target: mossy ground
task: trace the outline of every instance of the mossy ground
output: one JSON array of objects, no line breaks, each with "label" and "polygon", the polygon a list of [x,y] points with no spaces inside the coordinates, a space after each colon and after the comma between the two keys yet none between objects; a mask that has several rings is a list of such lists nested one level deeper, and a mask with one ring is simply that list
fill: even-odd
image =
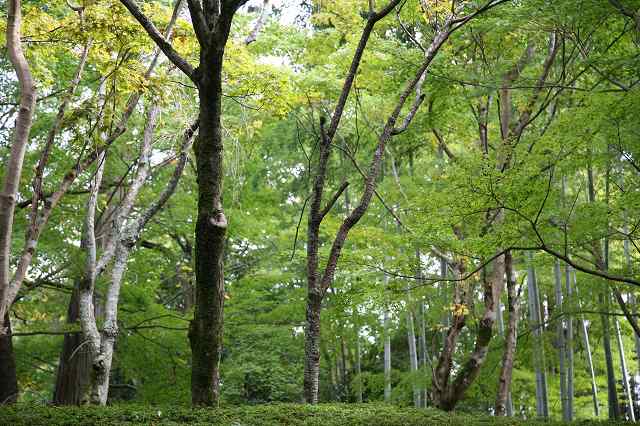
[{"label": "mossy ground", "polygon": [[[435,425],[442,426],[517,425],[557,425],[562,423],[530,420],[498,418],[488,416],[458,413],[446,413],[432,409],[420,410],[380,404],[323,404],[315,406],[296,404],[282,404],[228,407],[213,409],[194,409],[172,406],[151,406],[121,405],[105,407],[58,407],[28,404],[19,404],[12,406],[0,407],[0,425],[51,425],[167,425],[190,424],[236,426],[263,425],[286,425],[290,426],[307,425],[329,426],[348,425],[375,426],[373,425],[393,426]],[[614,425],[610,422],[578,421],[575,425]]]}]

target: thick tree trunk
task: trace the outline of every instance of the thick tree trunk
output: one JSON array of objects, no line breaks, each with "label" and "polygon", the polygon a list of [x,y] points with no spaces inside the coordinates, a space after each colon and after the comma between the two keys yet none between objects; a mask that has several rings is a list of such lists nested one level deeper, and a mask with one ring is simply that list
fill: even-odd
[{"label": "thick tree trunk", "polygon": [[10,318],[8,313],[5,314],[2,326],[6,330],[7,334],[3,335],[0,334],[0,405],[15,403],[18,397],[18,388],[15,358],[12,342]]},{"label": "thick tree trunk", "polygon": [[[82,346],[83,338],[80,332],[66,333],[64,336],[63,345],[59,360],[56,376],[52,401],[56,405],[79,405],[81,401],[82,391],[88,384],[88,380],[91,367],[91,360],[87,348]],[[79,321],[79,297],[77,285],[71,296],[68,308],[66,324],[73,324]]]},{"label": "thick tree trunk", "polygon": [[307,298],[306,324],[305,327],[305,353],[304,376],[304,396],[305,402],[312,404],[316,404],[318,400],[320,360],[320,334],[321,296],[315,292],[309,292]]},{"label": "thick tree trunk", "polygon": [[191,385],[193,405],[217,405],[219,398],[219,369],[222,351],[223,337],[223,312],[225,288],[224,283],[224,248],[227,223],[222,204],[223,160],[223,145],[221,129],[222,67],[226,35],[224,41],[209,47],[201,47],[200,70],[197,77],[200,103],[200,131],[194,148],[196,156],[198,193],[198,216],[195,233],[195,260],[196,300],[194,316],[190,326],[189,335],[192,353],[192,368]]},{"label": "thick tree trunk", "polygon": [[496,416],[513,416],[513,406],[510,389],[517,342],[517,330],[519,311],[516,288],[516,280],[511,251],[505,254],[505,265],[509,315],[507,328],[505,336],[505,347],[502,360],[502,364],[499,379],[499,387],[496,400],[495,410]]}]

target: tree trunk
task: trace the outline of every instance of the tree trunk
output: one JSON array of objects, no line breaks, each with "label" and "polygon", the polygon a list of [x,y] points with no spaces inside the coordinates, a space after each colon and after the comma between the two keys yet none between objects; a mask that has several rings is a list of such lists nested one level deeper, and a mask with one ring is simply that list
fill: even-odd
[{"label": "tree trunk", "polygon": [[[420,333],[419,339],[420,347],[420,361],[422,374],[427,374],[427,367],[432,368],[432,361],[430,356],[430,352],[427,347],[426,326],[425,308],[424,301],[420,299],[419,305],[419,309],[420,325],[419,323]],[[426,409],[428,401],[428,391],[426,385],[422,389],[422,407]]]},{"label": "tree trunk", "polygon": [[534,365],[536,377],[536,407],[537,417],[549,418],[547,385],[543,343],[542,336],[542,329],[540,305],[535,270],[532,264],[532,257],[529,251],[527,282],[528,288],[529,316],[534,337]]},{"label": "tree trunk", "polygon": [[[0,197],[0,318],[5,318],[18,292],[19,283],[11,283],[11,251],[14,213],[22,172],[24,158],[29,139],[36,99],[36,91],[33,79],[21,45],[21,0],[8,0],[7,7],[6,41],[8,56],[17,75],[20,86],[20,103],[11,142],[11,148],[8,161],[4,166],[4,173]],[[0,327],[0,336],[6,331],[4,327]]]},{"label": "tree trunk", "polygon": [[[603,348],[605,353],[605,357],[607,374],[608,406],[609,418],[613,420],[618,420],[620,416],[614,366],[611,345],[611,333],[609,316],[603,313],[601,317],[603,332]],[[604,251],[600,241],[593,241],[592,245],[594,261],[598,270],[607,272],[609,263],[609,245],[608,238],[604,238]],[[590,163],[588,164],[587,171],[587,192],[589,203],[595,203],[595,189],[593,169]],[[605,306],[605,311],[608,311],[610,307],[610,296],[606,289],[600,295],[600,304]],[[607,167],[605,182],[605,200],[608,206],[609,200],[609,168]]]},{"label": "tree trunk", "polygon": [[413,398],[414,406],[418,409],[421,405],[421,394],[420,389],[416,383],[418,367],[417,351],[413,316],[412,309],[408,309],[407,314],[407,334],[409,350],[410,366],[410,372],[412,376],[411,380],[412,382]]},{"label": "tree trunk", "polygon": [[392,388],[391,377],[391,346],[390,325],[390,321],[388,308],[385,307],[383,322],[384,330],[384,401],[388,404],[391,400],[391,392]]},{"label": "tree trunk", "polygon": [[[566,324],[565,347],[566,360],[567,378],[566,386],[567,400],[567,416],[566,421],[573,421],[574,415],[574,364],[573,341],[574,337],[573,326],[573,320],[571,315],[567,313],[565,320]],[[569,265],[565,265],[565,288],[566,292],[565,297],[566,305],[572,307],[573,291],[571,283],[571,273],[572,269]]]},{"label": "tree trunk", "polygon": [[555,301],[558,314],[557,321],[557,342],[559,361],[560,396],[562,413],[562,417],[564,421],[569,421],[568,418],[570,417],[568,405],[567,385],[566,358],[565,332],[564,321],[562,316],[563,312],[562,287],[560,264],[557,258],[554,263],[554,275]]},{"label": "tree trunk", "polygon": [[[199,90],[200,110],[199,114],[200,130],[194,147],[197,167],[198,201],[198,216],[195,233],[195,263],[196,297],[194,317],[190,325],[189,336],[192,353],[192,366],[191,385],[193,405],[213,406],[217,404],[219,399],[219,367],[222,353],[223,335],[223,312],[225,288],[224,284],[224,249],[227,223],[222,204],[223,160],[223,146],[221,126],[222,70],[224,47],[228,33],[228,27],[223,40],[210,46],[201,46],[200,65],[197,80]],[[224,20],[221,16],[219,24],[224,26]],[[230,27],[230,16],[227,23]]]},{"label": "tree trunk", "polygon": [[[505,266],[508,302],[508,309],[509,313],[507,329],[505,337],[505,346],[499,380],[499,387],[496,400],[495,412],[497,416],[513,416],[513,406],[510,389],[517,342],[517,327],[519,311],[516,288],[516,281],[515,272],[513,266],[513,259],[510,251],[505,253]],[[500,313],[500,319],[503,314]]]},{"label": "tree trunk", "polygon": [[[598,391],[590,343],[589,338],[587,323],[583,315],[580,321],[585,352],[591,380],[591,385],[592,397],[594,408],[594,413],[595,417],[599,417],[600,411],[598,397]],[[573,272],[574,287],[578,304],[579,310],[582,309],[578,293],[576,274],[575,269]]]},{"label": "tree trunk", "polygon": [[[56,374],[56,378],[52,401],[56,405],[79,405],[81,401],[82,391],[88,384],[88,380],[91,367],[91,361],[87,347],[83,347],[83,338],[80,332],[66,333],[64,336],[63,345]],[[67,324],[73,324],[79,321],[79,297],[77,285],[70,298],[67,315]]]},{"label": "tree trunk", "polygon": [[359,334],[359,330],[357,328],[356,333],[356,356],[355,371],[357,383],[356,386],[356,398],[358,403],[363,403],[363,383],[361,367],[361,343]]},{"label": "tree trunk", "polygon": [[631,422],[635,422],[635,418],[633,398],[630,385],[630,380],[628,372],[620,328],[619,322],[614,319],[616,331],[616,337],[620,360],[620,365],[623,383],[623,388],[625,392],[627,400],[628,418]]},{"label": "tree trunk", "polygon": [[11,327],[9,314],[7,312],[4,317],[3,327],[8,333],[4,335],[0,335],[0,405],[7,404],[11,404],[16,402],[18,397],[18,388],[15,358],[12,344]]},{"label": "tree trunk", "polygon": [[316,404],[318,400],[320,360],[320,331],[321,309],[321,297],[318,293],[310,291],[307,296],[307,305],[305,331],[305,354],[304,377],[304,394],[305,402],[312,404]]},{"label": "tree trunk", "polygon": [[[608,402],[609,419],[618,420],[620,417],[618,402],[617,389],[611,344],[610,323],[608,315],[604,314],[601,317],[603,332],[603,347],[605,355],[607,378]],[[608,300],[609,299],[608,294],[601,294],[600,300],[607,310],[609,305]]]}]

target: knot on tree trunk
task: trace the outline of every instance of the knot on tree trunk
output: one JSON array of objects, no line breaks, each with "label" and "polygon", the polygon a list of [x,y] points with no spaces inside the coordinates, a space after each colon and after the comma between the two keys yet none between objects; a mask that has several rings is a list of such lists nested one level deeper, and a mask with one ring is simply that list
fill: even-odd
[{"label": "knot on tree trunk", "polygon": [[227,228],[227,221],[223,211],[219,211],[214,215],[209,217],[209,222],[213,227],[218,228],[223,230]]},{"label": "knot on tree trunk", "polygon": [[107,338],[114,339],[118,336],[119,330],[117,324],[108,324],[104,326],[103,331],[103,335]]}]

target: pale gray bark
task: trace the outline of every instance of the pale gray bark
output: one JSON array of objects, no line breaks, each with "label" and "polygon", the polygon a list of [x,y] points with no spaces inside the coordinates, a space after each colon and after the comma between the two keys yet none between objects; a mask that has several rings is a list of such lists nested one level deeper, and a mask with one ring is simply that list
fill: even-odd
[{"label": "pale gray bark", "polygon": [[[81,286],[80,301],[80,318],[83,334],[91,349],[92,370],[89,385],[82,402],[105,406],[108,398],[109,382],[114,347],[118,332],[117,316],[120,291],[130,252],[138,241],[146,224],[159,210],[174,192],[186,164],[187,155],[197,123],[193,125],[186,131],[173,175],[165,188],[158,198],[136,217],[132,217],[132,208],[140,190],[148,176],[150,165],[150,152],[159,109],[153,104],[149,109],[141,146],[139,164],[132,182],[119,207],[115,214],[119,227],[113,229],[109,243],[113,248],[105,251],[99,261],[96,259],[95,228],[95,203],[97,199],[97,189],[92,187],[91,195],[87,211],[86,225],[87,235],[85,245],[88,259],[85,274],[86,284]],[[104,327],[99,332],[93,310],[93,293],[96,277],[113,259],[104,307]],[[102,171],[95,175],[101,177]],[[100,162],[102,169],[104,161]],[[102,265],[100,271],[97,265]]]},{"label": "pale gray bark", "polygon": [[[574,415],[574,358],[573,343],[574,339],[573,324],[573,319],[571,314],[566,314],[565,319],[566,328],[565,343],[566,365],[566,372],[567,416],[566,421],[573,421]],[[573,296],[573,289],[571,283],[571,275],[572,269],[570,265],[565,265],[565,306],[567,305],[572,306]],[[568,311],[572,311],[570,307]]]},{"label": "pale gray bark", "polygon": [[414,407],[419,408],[421,405],[421,393],[419,387],[415,382],[418,369],[418,364],[416,342],[413,313],[411,307],[407,311],[407,334],[409,351],[410,371],[412,378],[412,386]]},{"label": "pale gray bark", "polygon": [[563,421],[567,421],[570,416],[568,405],[567,384],[566,357],[565,330],[564,321],[562,316],[563,308],[562,286],[560,264],[557,258],[554,263],[554,271],[555,307],[559,312],[560,317],[557,321],[557,336],[556,334],[559,362],[560,396]]},{"label": "pale gray bark", "polygon": [[[79,320],[84,340],[83,344],[87,344],[91,358],[93,363],[100,353],[100,333],[97,325],[93,303],[96,278],[96,255],[95,218],[99,192],[105,165],[105,153],[101,152],[99,158],[96,172],[91,182],[90,195],[87,202],[84,226],[84,238],[83,245],[86,258],[85,263],[84,276],[79,286]],[[87,390],[83,390],[81,398],[81,404],[88,404],[95,400],[96,396],[92,393],[93,388],[92,383],[98,379],[99,371],[92,371]]]},{"label": "pale gray bark", "polygon": [[533,331],[534,339],[533,355],[536,380],[536,409],[538,417],[549,418],[548,396],[544,351],[542,336],[542,328],[541,315],[538,290],[534,267],[532,263],[532,255],[528,252],[528,269],[527,278],[530,325]]},{"label": "pale gray bark", "polygon": [[[595,417],[599,417],[600,411],[598,396],[598,390],[591,349],[589,337],[588,324],[583,314],[580,320],[584,349],[591,380],[591,391]],[[576,298],[578,301],[578,306],[580,310],[582,308],[578,292],[576,273],[575,269],[573,272],[573,281]]]},{"label": "pale gray bark", "polygon": [[356,329],[356,355],[355,353],[356,361],[355,365],[356,381],[356,395],[358,404],[363,402],[363,381],[361,367],[361,340],[359,335],[359,331],[360,330]]},{"label": "pale gray bark", "polygon": [[[388,403],[391,401],[391,392],[392,388],[391,379],[391,347],[390,312],[387,304],[385,304],[383,320],[384,334],[384,401]],[[387,274],[384,275],[384,288],[387,288],[389,279]]]},{"label": "pale gray bark", "polygon": [[623,388],[627,399],[627,408],[628,420],[635,422],[634,404],[633,397],[631,391],[629,374],[628,372],[623,343],[620,328],[619,321],[616,319],[614,323],[616,331],[616,337],[618,349],[620,360],[620,365],[623,384]]},{"label": "pale gray bark", "polygon": [[[4,177],[0,194],[0,318],[4,319],[16,296],[21,282],[17,283],[11,280],[11,246],[13,230],[13,218],[23,165],[35,108],[36,96],[35,84],[30,71],[29,65],[22,50],[21,39],[21,0],[7,0],[7,17],[6,36],[7,50],[10,61],[17,75],[20,86],[20,103],[11,142],[11,149],[8,162],[5,166]],[[4,325],[0,329],[0,334],[5,334]]]},{"label": "pale gray bark", "polygon": [[255,23],[253,28],[249,34],[245,39],[244,44],[248,45],[256,41],[258,36],[265,24],[269,15],[270,4],[270,0],[263,0],[263,4],[260,10],[259,16]]}]

